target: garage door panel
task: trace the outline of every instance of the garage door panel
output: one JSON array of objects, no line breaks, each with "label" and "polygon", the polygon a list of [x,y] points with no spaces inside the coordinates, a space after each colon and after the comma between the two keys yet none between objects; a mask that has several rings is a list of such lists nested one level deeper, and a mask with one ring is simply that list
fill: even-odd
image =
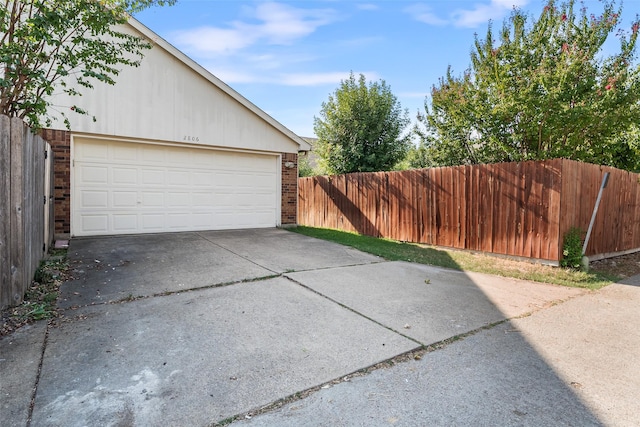
[{"label": "garage door panel", "polygon": [[278,158],[274,156],[226,152],[222,151],[109,141],[96,142],[78,138],[74,146],[74,176],[72,230],[74,235],[124,234],[167,231],[204,230],[257,227],[274,227],[277,223],[279,197],[278,182]]},{"label": "garage door panel", "polygon": [[176,150],[171,153],[172,157],[171,162],[172,164],[185,166],[187,167],[193,164],[192,155],[191,151],[180,150]]},{"label": "garage door panel", "polygon": [[215,205],[214,198],[214,194],[210,192],[205,193],[192,193],[192,205],[196,208],[213,208]]},{"label": "garage door panel", "polygon": [[193,224],[198,228],[206,227],[214,221],[214,214],[209,212],[205,213],[194,213],[193,216]]},{"label": "garage door panel", "polygon": [[148,185],[164,186],[165,184],[166,171],[163,169],[142,169],[142,174],[141,185],[145,186]]},{"label": "garage door panel", "polygon": [[75,151],[76,155],[82,158],[87,161],[98,161],[103,162],[109,160],[109,147],[105,145],[98,142],[84,142],[81,146],[77,146]]},{"label": "garage door panel", "polygon": [[236,183],[234,179],[236,174],[226,171],[219,171],[215,173],[215,185],[219,187],[233,187]]},{"label": "garage door panel", "polygon": [[130,144],[120,144],[111,146],[111,157],[114,161],[119,162],[136,162],[139,160],[138,156],[139,150],[134,145]]},{"label": "garage door panel", "polygon": [[169,192],[167,195],[167,199],[166,206],[171,208],[178,207],[186,207],[190,206],[190,200],[189,193],[185,192]]},{"label": "garage door panel", "polygon": [[139,180],[138,176],[139,172],[136,168],[131,168],[113,167],[111,170],[112,179],[111,177],[111,183],[115,185],[138,185]]},{"label": "garage door panel", "polygon": [[183,170],[166,170],[167,184],[170,186],[190,186],[190,172]]},{"label": "garage door panel", "polygon": [[232,207],[234,203],[234,195],[229,193],[230,194],[226,194],[221,192],[216,195],[216,199],[215,204],[216,208],[223,209],[227,209]]},{"label": "garage door panel", "polygon": [[146,147],[140,147],[140,159],[142,162],[142,164],[165,164],[167,159],[166,158],[166,151],[160,148],[152,146]]},{"label": "garage door panel", "polygon": [[81,221],[80,222],[83,230],[86,230],[89,234],[94,232],[99,234],[106,233],[109,229],[108,223],[109,221],[108,215],[104,214],[102,215],[82,215],[77,218]]},{"label": "garage door panel", "polygon": [[138,228],[138,220],[137,215],[133,214],[115,214],[112,216],[113,220],[113,229],[117,232],[134,233]]},{"label": "garage door panel", "polygon": [[88,184],[92,184],[107,185],[109,182],[109,171],[107,167],[102,167],[91,164],[87,165],[81,165],[76,169],[78,173],[80,178],[84,183]]},{"label": "garage door panel", "polygon": [[141,226],[142,230],[147,232],[162,231],[166,228],[165,225],[165,214],[140,214],[141,222]]},{"label": "garage door panel", "polygon": [[109,195],[107,191],[84,191],[81,193],[80,204],[85,208],[91,209],[94,208],[108,208],[108,199]]},{"label": "garage door panel", "polygon": [[173,213],[167,215],[167,225],[170,230],[185,230],[189,229],[190,222],[189,213],[184,212],[182,213]]},{"label": "garage door panel", "polygon": [[164,192],[151,192],[141,191],[141,203],[143,207],[150,208],[156,208],[165,206],[164,196]]},{"label": "garage door panel", "polygon": [[241,228],[246,227],[250,227],[257,222],[259,224],[267,221],[269,214],[268,212],[239,212],[237,216],[237,226]]},{"label": "garage door panel", "polygon": [[211,172],[192,172],[193,182],[193,186],[200,186],[207,187],[215,184],[215,174]]},{"label": "garage door panel", "polygon": [[255,205],[259,207],[268,208],[270,205],[271,199],[271,195],[269,194],[257,194],[253,196],[254,198]]}]

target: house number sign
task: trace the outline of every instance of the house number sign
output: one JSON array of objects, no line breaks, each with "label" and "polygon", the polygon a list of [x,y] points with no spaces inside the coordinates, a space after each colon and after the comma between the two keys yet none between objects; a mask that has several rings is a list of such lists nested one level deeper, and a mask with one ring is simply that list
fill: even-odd
[{"label": "house number sign", "polygon": [[199,142],[199,137],[197,136],[193,136],[185,135],[183,139],[183,141],[195,142]]}]

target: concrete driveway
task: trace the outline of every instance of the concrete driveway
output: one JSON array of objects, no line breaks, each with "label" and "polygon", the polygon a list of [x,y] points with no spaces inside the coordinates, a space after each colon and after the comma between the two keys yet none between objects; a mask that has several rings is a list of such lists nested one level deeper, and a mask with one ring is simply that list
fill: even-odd
[{"label": "concrete driveway", "polygon": [[[640,299],[637,286],[614,285],[598,293],[400,262],[389,262],[353,249],[276,229],[75,239],[69,250],[75,278],[62,286],[60,303],[65,318],[48,327],[38,323],[0,341],[0,417],[5,425],[59,426],[204,426],[231,421],[259,425],[634,425],[640,408],[632,397],[640,384],[637,366],[640,323],[635,307]],[[627,319],[624,325],[608,320],[606,332],[598,328],[609,314]],[[615,364],[615,375],[597,363],[603,361]],[[435,343],[443,349],[425,353],[425,348]]]}]

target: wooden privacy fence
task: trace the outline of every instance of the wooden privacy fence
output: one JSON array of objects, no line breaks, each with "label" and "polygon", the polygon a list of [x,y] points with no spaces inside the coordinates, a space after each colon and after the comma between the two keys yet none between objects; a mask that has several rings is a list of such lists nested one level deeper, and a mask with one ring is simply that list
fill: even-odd
[{"label": "wooden privacy fence", "polygon": [[46,253],[53,238],[53,204],[51,198],[53,182],[52,154],[49,146],[42,138],[31,133],[20,119],[0,116],[0,309],[20,304],[40,262]]},{"label": "wooden privacy fence", "polygon": [[546,161],[446,167],[396,172],[359,173],[343,175],[300,178],[298,223],[302,225],[340,229],[378,237],[558,262],[562,257],[563,237],[572,226],[587,231],[604,172],[610,172],[610,178],[604,192],[586,253],[592,259],[618,253],[640,249],[640,175],[612,168],[560,159]]}]

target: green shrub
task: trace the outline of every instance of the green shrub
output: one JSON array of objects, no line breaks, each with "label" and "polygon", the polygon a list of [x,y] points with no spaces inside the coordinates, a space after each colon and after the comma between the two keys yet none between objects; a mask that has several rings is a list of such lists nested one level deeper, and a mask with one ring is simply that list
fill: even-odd
[{"label": "green shrub", "polygon": [[560,266],[579,270],[582,266],[582,256],[583,234],[582,230],[576,227],[572,227],[564,236],[563,247],[563,256],[560,262]]}]

